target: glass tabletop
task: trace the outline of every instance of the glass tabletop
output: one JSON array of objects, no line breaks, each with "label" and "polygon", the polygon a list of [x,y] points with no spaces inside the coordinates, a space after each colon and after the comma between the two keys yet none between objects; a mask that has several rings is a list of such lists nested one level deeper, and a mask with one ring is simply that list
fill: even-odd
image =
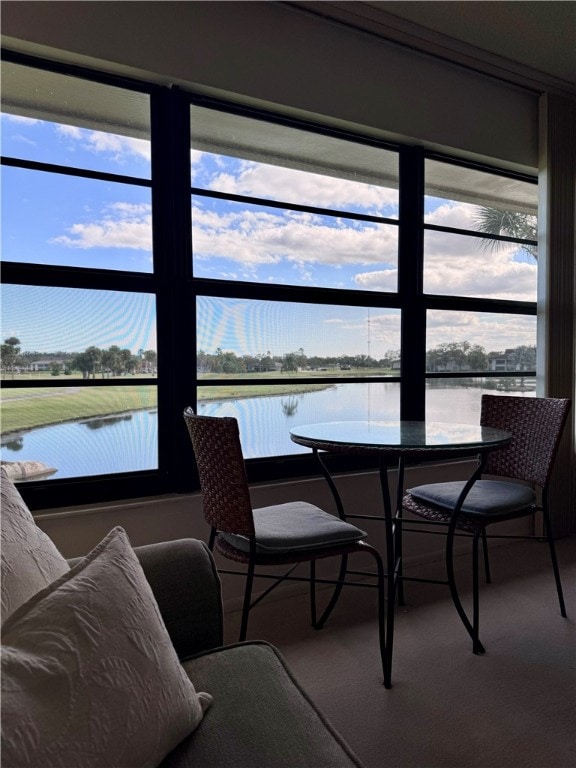
[{"label": "glass tabletop", "polygon": [[493,447],[507,443],[512,436],[506,431],[470,424],[437,422],[433,421],[342,421],[311,424],[295,427],[290,430],[291,439],[299,444],[322,449],[322,443],[332,446],[350,447],[376,450],[381,449],[400,450],[421,450],[425,451],[459,449],[469,450]]}]

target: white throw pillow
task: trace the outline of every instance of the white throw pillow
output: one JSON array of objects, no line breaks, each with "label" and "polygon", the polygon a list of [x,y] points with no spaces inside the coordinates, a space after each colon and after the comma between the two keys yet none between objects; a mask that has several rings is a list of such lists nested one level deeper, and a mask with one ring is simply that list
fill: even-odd
[{"label": "white throw pillow", "polygon": [[2,635],[2,768],[29,766],[48,768],[124,768],[157,766],[163,758],[197,727],[213,698],[207,693],[197,693],[178,660],[148,582],[123,529],[115,528],[91,553],[65,575],[33,597],[6,620]]},{"label": "white throw pillow", "polygon": [[1,498],[1,623],[12,613],[32,596],[69,570],[68,564],[49,537],[37,526],[27,506],[13,483],[2,468],[0,469]]}]

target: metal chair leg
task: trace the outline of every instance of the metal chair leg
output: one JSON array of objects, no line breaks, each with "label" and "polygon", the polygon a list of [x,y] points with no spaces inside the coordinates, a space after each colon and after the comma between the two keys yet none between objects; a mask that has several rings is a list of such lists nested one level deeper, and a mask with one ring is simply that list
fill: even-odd
[{"label": "metal chair leg", "polygon": [[473,629],[473,653],[476,654],[483,652],[479,650],[480,645],[479,640],[479,566],[478,557],[479,535],[475,534],[473,538],[473,619],[472,623]]},{"label": "metal chair leg", "polygon": [[347,570],[348,560],[348,555],[344,553],[341,557],[341,563],[336,585],[327,606],[318,621],[313,625],[315,629],[321,630],[329,617],[337,602],[344,585]]},{"label": "metal chair leg", "polygon": [[455,534],[455,527],[452,523],[448,529],[446,548],[446,568],[449,587],[454,604],[459,616],[467,631],[473,641],[473,653],[480,654],[486,652],[480,641],[475,635],[474,627],[470,622],[460,600],[457,589],[455,579],[453,557],[453,549]]},{"label": "metal chair leg", "polygon": [[391,681],[393,640],[394,620],[394,605],[388,607],[386,618],[384,608],[385,601],[384,588],[384,568],[381,556],[376,550],[371,549],[370,551],[373,555],[376,562],[377,572],[378,608],[379,643],[382,666],[383,667],[384,687],[389,690],[392,686]]},{"label": "metal chair leg", "polygon": [[562,617],[567,618],[567,616],[564,599],[554,541],[551,523],[547,506],[546,501],[544,499],[543,510],[543,518],[546,537],[548,541],[557,591],[561,615]]},{"label": "metal chair leg", "polygon": [[484,561],[485,579],[486,583],[489,584],[491,583],[491,577],[489,559],[488,548],[488,544],[486,532],[484,528],[482,531],[482,545]]},{"label": "metal chair leg", "polygon": [[311,617],[311,627],[318,629],[317,623],[316,596],[316,564],[313,559],[310,563],[310,595]]},{"label": "metal chair leg", "polygon": [[251,596],[254,574],[254,563],[251,561],[248,566],[246,577],[246,581],[243,605],[239,642],[243,642],[246,638],[249,614],[251,603]]}]

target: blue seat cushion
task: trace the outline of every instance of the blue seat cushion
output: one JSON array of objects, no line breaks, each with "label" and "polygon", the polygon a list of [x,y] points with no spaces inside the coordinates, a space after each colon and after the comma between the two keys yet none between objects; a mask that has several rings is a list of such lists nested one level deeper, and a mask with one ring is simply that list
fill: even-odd
[{"label": "blue seat cushion", "polygon": [[[532,488],[521,484],[506,481],[488,480],[478,480],[470,490],[465,500],[461,512],[473,515],[492,515],[509,514],[530,507],[537,502]],[[464,480],[424,485],[409,489],[407,492],[417,499],[450,510],[454,509],[459,496],[465,484]]]},{"label": "blue seat cushion", "polygon": [[[253,510],[256,537],[256,549],[259,554],[280,554],[284,552],[302,551],[324,547],[343,545],[360,541],[367,536],[366,532],[307,502],[297,501],[257,509]],[[249,537],[221,532],[220,537],[235,548],[249,553]]]}]

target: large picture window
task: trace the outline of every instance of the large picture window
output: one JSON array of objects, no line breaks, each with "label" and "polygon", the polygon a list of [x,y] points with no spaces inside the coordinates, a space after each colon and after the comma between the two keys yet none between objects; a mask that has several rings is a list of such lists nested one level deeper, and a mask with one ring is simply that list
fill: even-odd
[{"label": "large picture window", "polygon": [[438,420],[476,421],[482,391],[535,393],[537,184],[527,177],[341,131],[215,101],[176,89],[161,88],[10,54],[3,64],[2,143],[2,461],[41,466],[21,484],[28,502],[57,505],[193,489],[196,483],[181,411],[190,404],[200,413],[237,417],[250,478],[271,479],[310,473],[310,454],[289,440],[290,427],[327,420],[422,418],[424,412]]}]

